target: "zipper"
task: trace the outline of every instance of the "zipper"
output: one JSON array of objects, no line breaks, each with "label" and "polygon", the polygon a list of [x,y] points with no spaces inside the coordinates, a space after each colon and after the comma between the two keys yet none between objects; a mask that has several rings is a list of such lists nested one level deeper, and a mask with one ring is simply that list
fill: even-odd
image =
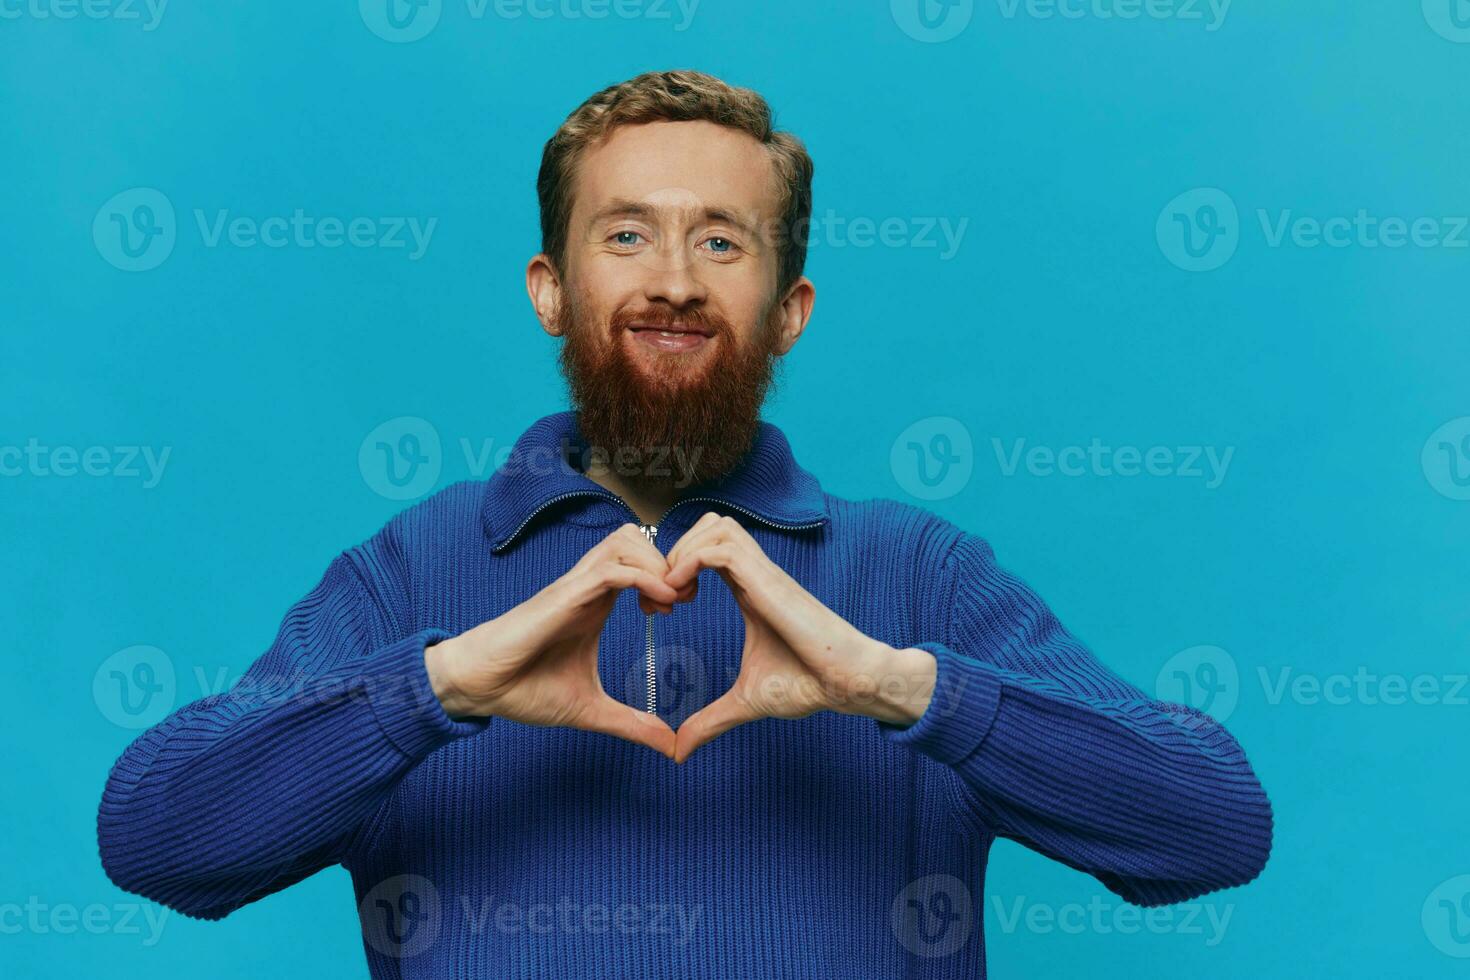
[{"label": "zipper", "polygon": [[[639,524],[640,529],[651,544],[657,548],[657,536],[659,527],[675,509],[684,504],[699,501],[721,504],[747,515],[758,522],[780,529],[804,529],[818,526],[825,522],[826,518],[803,524],[792,524],[770,520],[745,508],[722,499],[713,497],[691,497],[676,501],[654,524]],[[654,614],[648,613],[645,624],[646,692],[647,713],[656,714],[657,704],[657,675],[654,636]],[[626,503],[616,498],[626,508]]]},{"label": "zipper", "polygon": [[[704,496],[687,498],[677,501],[653,524],[643,524],[639,515],[620,497],[607,491],[576,490],[554,496],[533,511],[503,543],[508,545],[540,513],[548,507],[562,500],[583,495],[603,497],[619,505],[631,515],[648,541],[656,547],[659,527],[674,510],[686,503],[699,502],[717,503],[735,510],[769,527],[788,530],[798,530],[816,527],[826,522],[826,517],[812,522],[795,524],[771,520],[748,509],[720,498]],[[657,678],[654,636],[654,614],[648,613],[645,617],[646,713],[657,714]]]},{"label": "zipper", "polygon": [[[654,634],[654,617],[652,613],[645,614],[646,622],[645,634],[646,638],[645,656],[646,662],[646,689],[647,713],[657,714],[657,679]],[[657,524],[640,524],[640,528],[650,543],[656,547]]]}]

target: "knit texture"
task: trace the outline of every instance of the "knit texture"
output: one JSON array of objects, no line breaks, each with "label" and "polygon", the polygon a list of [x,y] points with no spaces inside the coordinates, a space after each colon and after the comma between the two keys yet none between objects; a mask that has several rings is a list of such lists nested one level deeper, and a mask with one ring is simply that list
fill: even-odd
[{"label": "knit texture", "polygon": [[[446,716],[429,688],[423,649],[508,611],[560,576],[608,533],[637,518],[622,501],[584,476],[564,453],[584,448],[571,411],[532,424],[490,480],[457,483],[400,513],[371,538],[338,554],[315,587],[288,610],[272,643],[231,690],[182,706],[127,747],[110,772],[97,816],[100,861],[115,884],[194,918],[217,919],[336,863],[351,872],[372,977],[664,977],[983,978],[983,891],[987,852],[996,837],[1009,838],[1095,878],[1123,899],[1143,906],[1179,902],[1256,878],[1272,847],[1272,808],[1238,743],[1218,722],[1189,706],[1155,700],[1098,662],[1023,581],[999,567],[986,541],[919,507],[889,499],[850,501],[829,494],[795,461],[785,436],[767,421],[741,465],[725,479],[687,490],[661,520],[655,546],[664,553],[709,509],[736,517],[777,565],[859,630],[898,648],[921,647],[936,656],[939,682],[925,715],[908,727],[828,711],[796,721],[766,719],[731,730],[678,765],[648,749],[597,733]],[[696,599],[652,620],[658,713],[673,727],[728,688],[739,668],[744,622],[717,572],[703,571]],[[641,708],[647,704],[647,619],[629,590],[619,595],[600,639],[600,677],[610,696]]]}]

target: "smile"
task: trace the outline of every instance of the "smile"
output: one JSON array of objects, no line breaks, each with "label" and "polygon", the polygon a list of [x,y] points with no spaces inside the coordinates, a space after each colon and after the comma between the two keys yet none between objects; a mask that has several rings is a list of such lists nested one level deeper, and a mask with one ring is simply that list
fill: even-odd
[{"label": "smile", "polygon": [[656,328],[633,327],[629,329],[636,341],[645,346],[661,351],[681,353],[698,350],[711,341],[710,337],[694,330],[678,329],[667,330]]}]

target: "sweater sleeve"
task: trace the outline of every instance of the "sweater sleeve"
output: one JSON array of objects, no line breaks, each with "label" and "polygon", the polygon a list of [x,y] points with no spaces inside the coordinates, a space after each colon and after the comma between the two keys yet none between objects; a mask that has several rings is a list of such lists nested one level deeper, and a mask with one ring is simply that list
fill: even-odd
[{"label": "sweater sleeve", "polygon": [[424,648],[450,635],[435,627],[401,634],[393,620],[405,608],[385,532],[337,556],[314,588],[288,610],[273,642],[229,691],[185,704],[128,745],[109,772],[97,815],[98,847],[103,869],[116,885],[192,917],[215,920],[343,860],[355,835],[408,772],[439,746],[485,729],[489,719],[451,720],[432,693],[424,661]]},{"label": "sweater sleeve", "polygon": [[903,727],[876,720],[881,734],[953,768],[965,807],[990,831],[1091,875],[1125,900],[1144,907],[1174,903],[1253,880],[1262,871],[1272,846],[1272,808],[1241,747],[1219,722],[1190,706],[1153,699],[1109,670],[1072,636],[1033,590],[996,564],[990,545],[978,536],[959,532],[925,601],[938,634],[915,644],[937,658],[937,683],[929,705],[917,722]]}]

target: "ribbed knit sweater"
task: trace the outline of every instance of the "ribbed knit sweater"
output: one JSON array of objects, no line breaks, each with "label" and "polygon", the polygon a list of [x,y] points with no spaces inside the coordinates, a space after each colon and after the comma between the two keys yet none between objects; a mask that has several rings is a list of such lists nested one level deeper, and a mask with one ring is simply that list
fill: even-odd
[{"label": "ribbed knit sweater", "polygon": [[[986,540],[910,503],[833,497],[795,460],[785,435],[766,420],[741,464],[724,479],[688,489],[658,523],[655,546],[665,554],[708,509],[735,516],[776,564],[854,627],[897,648],[922,647],[937,658],[936,691],[923,715],[909,727],[827,710],[796,721],[765,719],[730,730],[678,765],[650,749],[595,732],[447,716],[428,685],[424,647],[505,613],[559,577],[607,534],[638,516],[577,468],[583,443],[573,412],[556,412],[532,424],[489,480],[459,482],[404,510],[366,541],[344,550],[286,614],[272,643],[231,690],[182,706],[127,747],[110,772],[97,817],[101,863],[116,885],[199,919],[217,919],[337,863],[351,872],[372,977],[969,978],[984,976],[983,891],[989,845],[1004,836],[1089,875],[1132,904],[1176,903],[1255,878],[1272,844],[1272,809],[1240,746],[1216,720],[1188,706],[1155,700],[1102,665],[1027,585],[998,565]],[[739,668],[744,621],[717,573],[705,570],[694,601],[645,617],[632,590],[620,593],[600,638],[600,678],[611,697],[657,711],[672,727],[728,688]]]}]

